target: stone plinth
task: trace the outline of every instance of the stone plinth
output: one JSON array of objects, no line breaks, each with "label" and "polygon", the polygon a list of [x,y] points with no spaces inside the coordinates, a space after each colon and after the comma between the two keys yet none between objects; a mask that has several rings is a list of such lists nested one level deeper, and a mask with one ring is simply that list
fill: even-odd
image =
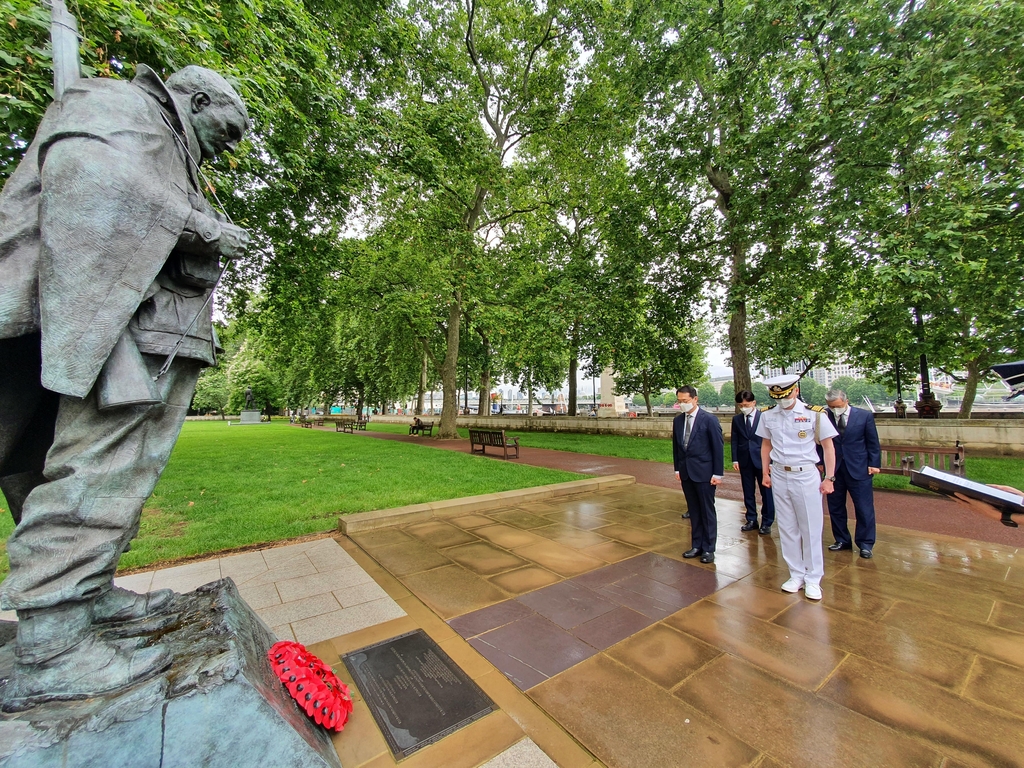
[{"label": "stone plinth", "polygon": [[[108,625],[103,634],[126,644],[164,642],[172,651],[173,665],[164,673],[117,694],[75,702],[42,704],[22,713],[0,714],[0,768],[75,768],[102,765],[106,768],[184,768],[200,765],[215,768],[261,765],[294,768],[341,768],[327,732],[306,717],[273,674],[265,654],[276,638],[239,595],[232,579],[223,579],[178,597],[159,615],[143,621]],[[13,665],[15,623],[0,622],[0,699]]]},{"label": "stone plinth", "polygon": [[242,410],[240,416],[240,421],[237,423],[241,425],[256,424],[261,424],[262,412],[258,410]]}]

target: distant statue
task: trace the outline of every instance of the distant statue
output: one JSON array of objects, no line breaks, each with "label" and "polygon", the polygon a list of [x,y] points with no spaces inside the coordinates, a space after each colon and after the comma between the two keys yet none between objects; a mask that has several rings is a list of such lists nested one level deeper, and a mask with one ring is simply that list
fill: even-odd
[{"label": "distant statue", "polygon": [[18,611],[16,662],[0,706],[11,712],[51,699],[71,700],[116,690],[164,670],[171,660],[163,646],[141,647],[108,639],[96,632],[104,623],[142,618],[168,604],[175,595],[168,589],[141,595],[112,586],[118,560],[138,531],[141,510],[163,471],[182,425],[201,369],[215,362],[209,298],[221,274],[221,261],[243,256],[250,236],[214,210],[204,197],[198,164],[236,148],[249,124],[246,108],[230,84],[215,72],[191,65],[163,80],[151,69],[141,64],[132,82],[101,78],[78,80],[48,109],[20,165],[0,193],[0,473],[0,484],[17,524],[7,543],[11,572],[0,588],[0,607]]},{"label": "distant statue", "polygon": [[254,408],[255,402],[253,394],[251,387],[247,387],[245,391],[245,410],[251,410]]}]

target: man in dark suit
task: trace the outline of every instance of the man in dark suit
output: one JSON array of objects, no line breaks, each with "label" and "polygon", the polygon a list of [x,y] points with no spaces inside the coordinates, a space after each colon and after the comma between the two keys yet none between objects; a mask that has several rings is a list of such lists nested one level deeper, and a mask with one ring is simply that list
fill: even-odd
[{"label": "man in dark suit", "polygon": [[[829,418],[840,434],[833,441],[836,457],[834,492],[826,496],[835,542],[827,548],[832,551],[851,550],[855,542],[862,558],[871,559],[876,533],[872,480],[873,475],[880,472],[881,451],[873,414],[867,410],[851,407],[844,391],[835,388],[827,393],[826,400],[829,407]],[[851,540],[847,518],[846,500],[847,492],[852,500],[856,519],[855,537]]]},{"label": "man in dark suit", "polygon": [[769,535],[775,519],[774,501],[771,489],[764,487],[761,452],[762,438],[756,435],[755,431],[760,421],[761,415],[756,406],[756,398],[750,390],[743,390],[735,394],[735,399],[741,411],[733,417],[731,429],[731,448],[734,470],[738,470],[740,474],[746,511],[746,523],[740,528],[744,532],[758,529],[758,519],[756,506],[755,487],[760,490],[762,505],[761,525],[759,531],[760,535]]},{"label": "man in dark suit", "polygon": [[681,412],[673,421],[673,453],[676,476],[680,481],[690,515],[693,548],[682,554],[686,558],[700,557],[701,563],[713,563],[717,537],[717,519],[715,507],[715,488],[722,482],[724,470],[724,442],[722,430],[717,417],[699,409],[697,390],[689,385],[676,390]]}]

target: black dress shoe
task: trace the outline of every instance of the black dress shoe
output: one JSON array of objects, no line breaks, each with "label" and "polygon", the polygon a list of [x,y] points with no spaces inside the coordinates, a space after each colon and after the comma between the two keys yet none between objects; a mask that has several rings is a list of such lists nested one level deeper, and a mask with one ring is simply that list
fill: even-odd
[{"label": "black dress shoe", "polygon": [[714,563],[715,557],[714,553],[705,553],[700,557],[700,562],[706,564]]},{"label": "black dress shoe", "polygon": [[762,535],[770,535],[771,533],[771,526],[762,526],[759,530],[759,534]]},{"label": "black dress shoe", "polygon": [[690,517],[690,513],[688,512],[686,512],[681,515],[682,519],[689,519]]},{"label": "black dress shoe", "polygon": [[683,553],[683,557],[689,559],[697,557],[701,555],[703,551],[698,548],[693,548]]},{"label": "black dress shoe", "polygon": [[741,531],[746,532],[754,530],[758,528],[758,525],[756,521],[748,521],[741,527]]},{"label": "black dress shoe", "polygon": [[861,558],[868,559],[872,559],[872,550],[865,548],[861,548],[859,553]]},{"label": "black dress shoe", "polygon": [[852,545],[848,544],[841,544],[840,542],[836,542],[828,546],[828,550],[833,552],[837,551],[850,550],[852,549]]}]

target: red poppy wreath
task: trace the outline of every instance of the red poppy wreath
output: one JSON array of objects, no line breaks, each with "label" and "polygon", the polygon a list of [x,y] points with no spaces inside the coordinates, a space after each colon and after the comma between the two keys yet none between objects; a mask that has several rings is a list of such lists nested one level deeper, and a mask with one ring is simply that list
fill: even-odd
[{"label": "red poppy wreath", "polygon": [[267,654],[275,673],[301,708],[318,724],[338,732],[342,731],[354,708],[348,687],[338,679],[330,667],[299,643],[290,641],[281,641],[274,644]]}]

